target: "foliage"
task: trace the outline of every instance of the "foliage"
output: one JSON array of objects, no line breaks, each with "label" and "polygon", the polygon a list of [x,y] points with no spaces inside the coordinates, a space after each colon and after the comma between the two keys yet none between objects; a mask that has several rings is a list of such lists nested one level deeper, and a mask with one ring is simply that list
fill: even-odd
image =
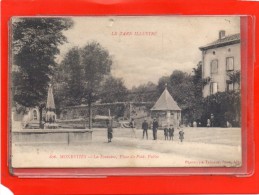
[{"label": "foliage", "polygon": [[125,86],[123,80],[120,78],[115,78],[111,76],[110,76],[106,78],[101,87],[101,91],[102,91],[100,95],[101,102],[106,103],[120,102],[124,102],[127,97],[128,91],[128,90]]},{"label": "foliage", "polygon": [[194,107],[196,100],[195,96],[196,91],[192,76],[191,75],[181,71],[177,70],[176,70],[168,77],[162,77],[159,81],[158,85],[158,89],[160,93],[161,94],[165,87],[166,84],[169,92],[177,103],[180,108],[181,108],[182,118],[182,122],[187,124],[192,121],[194,117],[193,112]]},{"label": "foliage", "polygon": [[239,87],[240,89],[240,78],[241,80],[240,74],[240,70],[236,70],[236,71],[227,72],[229,73],[227,74],[229,78],[229,81],[234,84],[237,84]]},{"label": "foliage", "polygon": [[197,64],[196,68],[193,68],[193,73],[192,78],[194,86],[194,94],[195,98],[193,103],[191,107],[191,111],[190,115],[193,117],[190,119],[194,120],[189,122],[193,122],[195,119],[196,121],[200,118],[201,118],[203,112],[202,105],[203,96],[202,93],[203,93],[204,81],[202,78],[202,63],[201,61]]},{"label": "foliage", "polygon": [[108,50],[102,47],[99,43],[95,42],[91,42],[86,45],[82,50],[81,48],[81,60],[83,75],[84,81],[86,88],[85,87],[86,93],[85,92],[86,98],[86,100],[88,104],[97,100],[100,93],[101,82],[102,82],[105,76],[110,74],[110,73],[112,62],[111,56],[109,54]]},{"label": "foliage", "polygon": [[202,118],[203,123],[205,124],[207,119],[210,118],[212,113],[214,116],[214,126],[219,126],[223,127],[226,126],[226,121],[230,122],[233,126],[240,126],[241,121],[240,120],[240,116],[241,102],[240,93],[237,91],[231,91],[227,92],[219,92],[217,93],[204,98],[203,102],[203,106],[204,112]]},{"label": "foliage", "polygon": [[158,83],[158,90],[161,95],[166,85],[169,92],[177,103],[181,109],[182,117],[182,123],[189,124],[193,122],[198,120],[201,116],[203,111],[201,105],[202,107],[202,92],[203,88],[202,73],[202,64],[203,63],[199,62],[196,68],[193,68],[193,74],[191,75],[187,73],[182,71],[176,70],[168,77],[161,77]]},{"label": "foliage", "polygon": [[14,64],[18,66],[19,71],[13,74],[13,86],[15,86],[14,97],[14,101],[26,107],[32,107],[36,106],[42,101],[46,100],[48,84],[50,80],[50,77],[53,73],[53,69],[56,64],[55,61],[55,57],[59,52],[58,46],[66,41],[65,37],[62,33],[63,30],[67,30],[72,24],[70,20],[58,18],[21,18],[23,19],[18,19],[13,22],[13,59]]},{"label": "foliage", "polygon": [[138,87],[133,87],[131,90],[129,95],[128,96],[129,101],[136,102],[155,102],[159,96],[159,93],[157,89],[157,85],[151,82],[147,82],[149,83],[139,85]]},{"label": "foliage", "polygon": [[124,85],[120,79],[117,80],[113,78],[109,77],[112,63],[112,60],[109,52],[98,43],[96,42],[89,42],[85,47],[81,48],[73,48],[68,51],[56,72],[55,78],[55,82],[61,87],[60,91],[60,96],[63,95],[66,97],[63,100],[63,105],[68,106],[86,104],[100,100],[100,96],[103,89],[104,84],[107,88],[108,83],[104,83],[106,78],[106,82],[112,82],[113,85]]},{"label": "foliage", "polygon": [[66,38],[63,34],[63,31],[68,29],[72,26],[72,22],[70,19],[60,18],[43,18],[15,18],[12,22],[12,47],[13,65],[18,67],[18,70],[12,74],[13,90],[13,98],[14,102],[26,107],[33,107],[37,106],[42,109],[47,96],[48,85],[54,72],[54,67],[56,66],[55,57],[59,52],[58,46],[66,42]]},{"label": "foliage", "polygon": [[[70,49],[61,63],[55,76],[57,85],[59,85],[61,89],[58,91],[57,98],[62,101],[59,106],[69,106],[74,105],[87,104],[89,109],[89,117],[91,117],[91,104],[96,101],[102,99],[101,95],[102,93],[102,85],[107,85],[109,84],[104,82],[107,77],[106,82],[110,82],[116,87],[123,87],[122,81],[114,79],[109,78],[112,62],[109,52],[98,43],[96,42],[89,42],[85,47],[81,48],[74,48]],[[111,91],[110,95],[113,93]],[[89,121],[91,122],[91,118]],[[89,127],[91,126],[89,123]]]},{"label": "foliage", "polygon": [[61,89],[56,90],[57,98],[62,105],[69,106],[80,105],[81,101],[84,96],[84,81],[83,77],[82,66],[80,60],[80,51],[79,49],[75,47],[68,51],[60,65],[57,70],[55,76],[55,82],[58,83],[58,84]]}]

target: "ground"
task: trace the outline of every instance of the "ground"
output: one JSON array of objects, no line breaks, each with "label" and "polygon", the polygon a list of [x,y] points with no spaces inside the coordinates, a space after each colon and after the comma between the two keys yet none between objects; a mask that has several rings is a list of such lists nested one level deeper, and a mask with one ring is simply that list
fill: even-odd
[{"label": "ground", "polygon": [[205,167],[239,167],[241,164],[241,128],[184,128],[184,140],[180,143],[179,136],[179,130],[175,131],[173,140],[164,140],[164,135],[163,131],[158,131],[158,140],[153,140],[152,130],[148,130],[148,140],[142,138],[142,129],[136,129],[137,138],[134,137],[130,129],[126,128],[119,128],[114,129],[113,138],[111,143],[107,142],[107,129],[94,129],[93,134],[93,139],[85,144],[74,144],[70,145],[64,144],[16,144],[12,144],[13,157],[12,162],[14,167],[48,167]]}]

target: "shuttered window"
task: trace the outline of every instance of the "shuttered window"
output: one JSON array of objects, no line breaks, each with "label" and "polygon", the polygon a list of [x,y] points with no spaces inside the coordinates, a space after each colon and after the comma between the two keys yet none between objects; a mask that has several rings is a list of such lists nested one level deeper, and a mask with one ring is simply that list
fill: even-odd
[{"label": "shuttered window", "polygon": [[226,60],[226,69],[227,71],[231,71],[234,70],[234,58],[232,57],[227,57]]},{"label": "shuttered window", "polygon": [[218,84],[219,83],[214,82],[210,83],[210,93],[211,95],[217,93],[218,91]]},{"label": "shuttered window", "polygon": [[212,60],[211,63],[211,74],[219,73],[218,72],[218,60]]}]

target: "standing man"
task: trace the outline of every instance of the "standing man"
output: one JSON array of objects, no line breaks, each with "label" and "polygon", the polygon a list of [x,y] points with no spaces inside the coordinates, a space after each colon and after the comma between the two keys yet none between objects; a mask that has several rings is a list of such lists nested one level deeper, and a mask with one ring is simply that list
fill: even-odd
[{"label": "standing man", "polygon": [[154,118],[153,123],[153,139],[156,140],[157,140],[157,136],[158,122],[157,123],[156,118]]},{"label": "standing man", "polygon": [[130,122],[130,127],[132,131],[132,135],[136,138],[138,137],[136,137],[135,126],[135,122],[133,118],[132,118]]},{"label": "standing man", "polygon": [[112,120],[111,122],[111,120],[107,120],[107,131],[108,143],[110,143],[113,137]]},{"label": "standing man", "polygon": [[143,134],[143,140],[144,138],[145,133],[146,135],[147,140],[148,138],[148,131],[147,133],[148,128],[148,124],[146,120],[146,118],[142,124]]},{"label": "standing man", "polygon": [[170,128],[169,129],[169,139],[172,140],[173,140],[174,132],[174,127]]}]

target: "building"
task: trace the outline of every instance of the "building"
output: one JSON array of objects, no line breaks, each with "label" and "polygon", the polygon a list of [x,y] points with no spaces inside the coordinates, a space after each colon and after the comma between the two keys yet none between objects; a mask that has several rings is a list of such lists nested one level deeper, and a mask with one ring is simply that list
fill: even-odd
[{"label": "building", "polygon": [[223,30],[219,31],[219,36],[217,40],[213,42],[199,48],[202,52],[202,75],[204,87],[203,90],[203,98],[216,93],[220,92],[232,90],[236,90],[240,89],[240,82],[236,82],[231,79],[231,75],[238,74],[240,75],[241,64],[240,49],[240,34],[225,35],[227,33]]},{"label": "building", "polygon": [[160,127],[166,127],[171,126],[178,127],[180,123],[181,119],[181,110],[173,98],[168,91],[167,88],[167,86],[155,104],[151,109],[152,115],[153,118],[156,117]]}]

